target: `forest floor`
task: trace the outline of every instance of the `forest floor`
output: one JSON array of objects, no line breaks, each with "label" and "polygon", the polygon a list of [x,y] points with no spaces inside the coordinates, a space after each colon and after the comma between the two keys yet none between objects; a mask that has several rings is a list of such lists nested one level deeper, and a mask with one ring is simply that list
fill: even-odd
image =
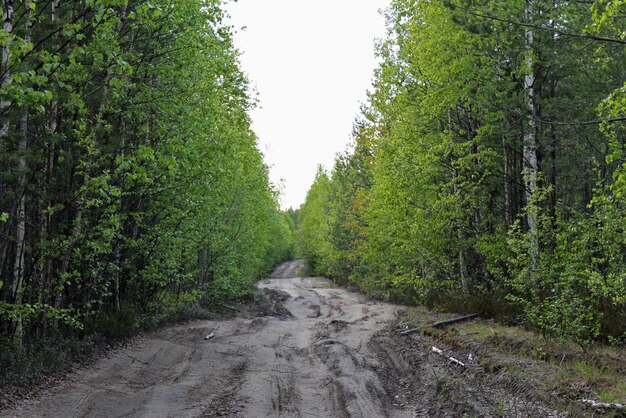
[{"label": "forest floor", "polygon": [[[591,410],[579,400],[587,395],[567,390],[570,381],[549,381],[549,359],[531,355],[521,355],[513,337],[490,322],[478,320],[456,325],[443,331],[426,329],[405,336],[399,333],[408,327],[422,326],[443,316],[418,308],[409,308],[370,300],[364,296],[336,286],[324,278],[298,277],[302,262],[288,262],[279,266],[270,279],[259,282],[260,292],[254,303],[240,308],[241,312],[213,321],[196,321],[163,329],[136,339],[127,347],[114,350],[91,366],[72,374],[63,383],[40,394],[38,399],[23,401],[10,410],[0,411],[0,416],[33,417],[115,417],[129,416],[158,417],[267,417],[272,416],[303,417],[530,416],[589,416],[602,410]],[[492,335],[483,335],[485,329],[493,331]],[[561,358],[559,368],[569,360]]]}]

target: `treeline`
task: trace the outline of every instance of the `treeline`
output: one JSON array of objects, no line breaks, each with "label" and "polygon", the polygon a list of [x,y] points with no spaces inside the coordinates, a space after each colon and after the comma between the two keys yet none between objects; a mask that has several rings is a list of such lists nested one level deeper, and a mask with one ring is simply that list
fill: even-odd
[{"label": "treeline", "polygon": [[277,262],[291,255],[291,220],[277,208],[277,190],[272,186],[247,114],[254,102],[247,91],[247,81],[240,70],[229,27],[224,26],[220,0],[139,1],[135,0],[2,0],[0,122],[0,339],[19,342],[86,330],[112,318],[112,328],[139,315],[152,315],[182,303],[244,297],[252,291],[252,282]]},{"label": "treeline", "polygon": [[300,213],[301,250],[314,272],[355,283],[364,290],[386,298],[478,313],[530,326],[548,334],[574,338],[582,344],[598,339],[622,342],[626,339],[626,92],[626,55],[623,29],[626,13],[626,1],[466,0],[394,0],[387,13],[388,37],[377,47],[381,63],[375,74],[374,88],[354,127],[354,149],[339,156],[330,174],[320,169]]}]

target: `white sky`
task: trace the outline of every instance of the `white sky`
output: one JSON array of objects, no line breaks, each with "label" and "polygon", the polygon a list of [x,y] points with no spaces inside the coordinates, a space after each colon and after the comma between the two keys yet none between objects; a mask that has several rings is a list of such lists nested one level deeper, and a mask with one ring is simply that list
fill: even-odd
[{"label": "white sky", "polygon": [[344,151],[349,143],[354,119],[359,113],[359,105],[367,100],[366,91],[370,89],[374,70],[377,64],[374,53],[374,38],[383,38],[385,33],[384,18],[378,11],[389,6],[390,0],[240,0],[226,4],[226,10],[232,17],[226,22],[235,28],[235,45],[242,53],[241,60],[242,68],[259,94],[260,106],[251,113],[253,129],[259,137],[260,147],[271,170],[271,182],[284,185],[281,202],[283,208],[297,208],[303,203],[308,189],[313,182],[318,163],[331,170],[336,153]]}]

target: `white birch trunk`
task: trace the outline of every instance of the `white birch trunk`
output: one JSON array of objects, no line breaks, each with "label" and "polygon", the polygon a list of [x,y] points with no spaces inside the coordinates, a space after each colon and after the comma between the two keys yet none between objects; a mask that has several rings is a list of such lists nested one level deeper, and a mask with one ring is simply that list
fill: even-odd
[{"label": "white birch trunk", "polygon": [[[534,62],[534,31],[529,25],[525,31],[525,48],[526,52],[524,86],[527,109],[526,125],[523,138],[524,175],[527,212],[527,216],[528,232],[531,239],[531,243],[530,254],[533,271],[537,268],[539,246],[537,228],[537,211],[533,199],[537,186],[538,165],[537,154],[537,139],[536,135],[537,125],[537,112],[535,103],[534,88],[535,81]],[[525,12],[527,24],[532,22],[533,6],[533,0],[528,0]]]}]

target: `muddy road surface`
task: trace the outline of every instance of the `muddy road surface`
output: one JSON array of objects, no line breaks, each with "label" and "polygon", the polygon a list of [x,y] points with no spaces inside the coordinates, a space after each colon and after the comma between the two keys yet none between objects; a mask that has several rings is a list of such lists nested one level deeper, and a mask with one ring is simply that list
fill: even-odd
[{"label": "muddy road surface", "polygon": [[129,347],[113,352],[90,368],[72,375],[66,383],[43,394],[39,400],[22,404],[7,415],[23,417],[268,417],[403,417],[426,416],[530,416],[550,416],[551,412],[494,384],[486,383],[470,371],[462,370],[431,351],[429,343],[399,336],[392,323],[400,307],[369,300],[362,295],[338,288],[326,279],[296,277],[302,263],[291,262],[280,265],[270,279],[258,283],[263,295],[247,316],[215,321],[198,321],[168,328],[141,338]]}]

